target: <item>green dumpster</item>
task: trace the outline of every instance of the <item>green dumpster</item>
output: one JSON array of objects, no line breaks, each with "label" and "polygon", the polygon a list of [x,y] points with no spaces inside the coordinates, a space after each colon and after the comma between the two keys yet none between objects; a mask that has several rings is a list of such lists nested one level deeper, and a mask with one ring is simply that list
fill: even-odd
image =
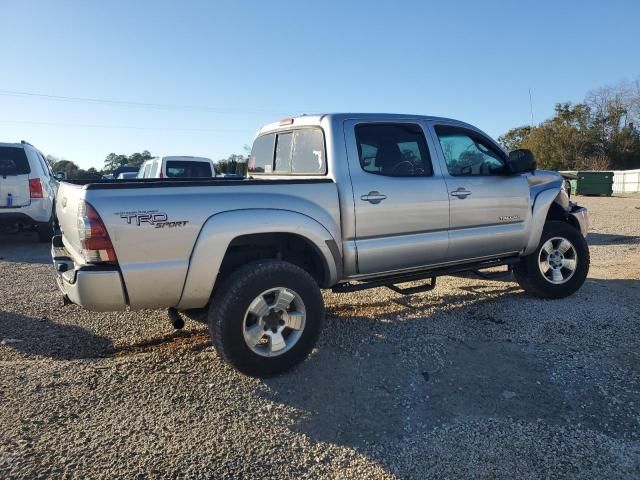
[{"label": "green dumpster", "polygon": [[576,181],[575,190],[571,189],[580,195],[603,195],[610,196],[613,192],[613,177],[614,173],[609,171],[580,171],[576,173],[578,177]]},{"label": "green dumpster", "polygon": [[575,194],[577,189],[577,183],[578,173],[580,172],[574,171],[560,171],[559,173],[562,175],[565,180],[566,181],[570,184],[570,188],[571,194]]}]

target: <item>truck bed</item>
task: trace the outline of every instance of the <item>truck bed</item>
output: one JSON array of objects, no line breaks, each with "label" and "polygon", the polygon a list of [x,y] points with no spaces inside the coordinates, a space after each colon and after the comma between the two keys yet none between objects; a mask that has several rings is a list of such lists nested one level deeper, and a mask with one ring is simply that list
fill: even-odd
[{"label": "truck bed", "polygon": [[[240,217],[238,212],[253,212],[249,225],[269,223],[271,217],[282,211],[295,212],[302,218],[311,219],[326,228],[336,240],[340,239],[340,214],[336,184],[329,178],[307,178],[289,179],[206,179],[189,180],[145,179],[61,182],[56,210],[62,234],[62,244],[77,269],[86,264],[81,250],[78,225],[78,211],[83,201],[91,205],[101,217],[114,247],[129,305],[135,308],[176,306],[180,301],[194,250],[198,242],[206,242],[207,233],[203,233],[204,225],[220,224],[224,218],[233,220]],[[299,226],[292,224],[289,229],[294,233]],[[221,259],[224,252],[215,252]]]}]

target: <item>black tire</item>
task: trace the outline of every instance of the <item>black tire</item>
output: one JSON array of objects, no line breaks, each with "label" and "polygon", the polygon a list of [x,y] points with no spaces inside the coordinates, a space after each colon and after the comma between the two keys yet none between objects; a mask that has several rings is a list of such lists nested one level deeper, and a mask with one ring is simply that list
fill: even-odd
[{"label": "black tire", "polygon": [[44,243],[50,243],[54,234],[53,215],[48,222],[37,223],[37,230],[38,238],[39,242]]},{"label": "black tire", "polygon": [[[556,299],[563,298],[573,294],[583,285],[588,273],[590,262],[589,248],[585,239],[577,229],[568,223],[560,221],[550,221],[545,224],[539,245],[533,253],[523,258],[520,263],[514,266],[513,271],[517,282],[526,292],[539,298]],[[563,238],[569,241],[575,249],[576,257],[576,267],[572,276],[565,283],[554,284],[543,275],[539,266],[540,251],[547,241],[556,237]]]},{"label": "black tire", "polygon": [[[323,298],[317,283],[306,271],[288,262],[276,260],[260,260],[248,264],[238,269],[222,280],[220,287],[215,290],[208,312],[208,324],[213,344],[220,356],[240,371],[248,375],[258,377],[268,377],[285,371],[303,361],[311,352],[320,334],[325,315]],[[276,287],[283,287],[291,290],[298,294],[302,300],[306,312],[305,325],[297,341],[290,349],[279,355],[271,357],[262,356],[250,349],[245,340],[243,332],[245,315],[251,303],[263,292]]]}]

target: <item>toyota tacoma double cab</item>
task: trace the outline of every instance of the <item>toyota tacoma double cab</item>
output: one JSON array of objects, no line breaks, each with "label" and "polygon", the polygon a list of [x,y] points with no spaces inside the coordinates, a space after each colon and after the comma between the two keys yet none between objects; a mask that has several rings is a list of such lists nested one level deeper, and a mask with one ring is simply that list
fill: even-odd
[{"label": "toyota tacoma double cab", "polygon": [[306,359],[319,337],[325,313],[321,288],[343,293],[385,286],[405,295],[432,289],[438,276],[507,265],[524,291],[541,298],[561,298],[573,294],[584,283],[589,267],[589,251],[585,238],[588,226],[588,211],[570,201],[559,173],[537,170],[532,153],[524,149],[508,153],[486,134],[471,125],[451,119],[411,115],[351,114],[303,115],[267,125],[257,133],[248,163],[247,179],[141,179],[89,182],[61,182],[55,207],[61,231],[53,240],[52,257],[65,300],[95,311],[153,308],[167,308],[175,325],[180,323],[180,312],[205,308],[212,341],[220,356],[247,375],[266,376],[281,372]]}]

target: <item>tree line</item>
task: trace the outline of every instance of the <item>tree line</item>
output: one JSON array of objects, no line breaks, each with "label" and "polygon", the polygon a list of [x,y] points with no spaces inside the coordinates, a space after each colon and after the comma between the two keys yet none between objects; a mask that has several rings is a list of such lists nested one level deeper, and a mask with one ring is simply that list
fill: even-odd
[{"label": "tree line", "polygon": [[[540,168],[555,170],[596,170],[640,168],[640,79],[633,82],[625,82],[612,86],[607,86],[590,91],[581,103],[564,102],[556,104],[553,116],[534,126],[525,125],[511,129],[497,139],[508,151],[525,147],[533,152]],[[129,155],[111,153],[106,156],[102,170],[91,168],[84,170],[72,161],[51,156],[46,156],[55,172],[63,171],[68,178],[85,179],[100,178],[104,175],[112,173],[121,165],[138,166],[154,156],[147,150]],[[235,174],[246,175],[250,146],[244,146],[245,154],[232,154],[215,162],[216,174]]]},{"label": "tree line", "polygon": [[142,152],[137,152],[130,155],[111,153],[106,156],[103,167],[100,171],[93,167],[86,170],[78,166],[75,162],[50,155],[46,157],[54,172],[64,172],[69,179],[98,179],[105,175],[112,174],[119,166],[134,166],[138,167],[147,160],[153,158],[151,154],[147,149]]},{"label": "tree line", "polygon": [[624,82],[617,85],[599,88],[588,93],[582,102],[574,104],[567,102],[556,104],[554,115],[536,126],[522,126],[514,128],[499,137],[499,142],[508,150],[523,148],[531,150],[535,156],[539,167],[554,170],[603,170],[614,169],[618,170],[640,168],[640,79],[633,82]]},{"label": "tree line", "polygon": [[[106,156],[103,167],[100,171],[93,167],[86,170],[78,166],[75,162],[66,159],[62,159],[52,155],[46,157],[54,172],[64,172],[67,179],[97,179],[101,178],[105,175],[112,174],[119,166],[134,166],[138,167],[147,160],[155,158],[147,149],[142,152],[137,152],[130,155],[111,153]],[[229,173],[244,175],[247,173],[247,164],[248,156],[240,154],[232,154],[226,158],[218,160],[215,164],[216,174]],[[245,150],[249,149],[245,145]]]}]

